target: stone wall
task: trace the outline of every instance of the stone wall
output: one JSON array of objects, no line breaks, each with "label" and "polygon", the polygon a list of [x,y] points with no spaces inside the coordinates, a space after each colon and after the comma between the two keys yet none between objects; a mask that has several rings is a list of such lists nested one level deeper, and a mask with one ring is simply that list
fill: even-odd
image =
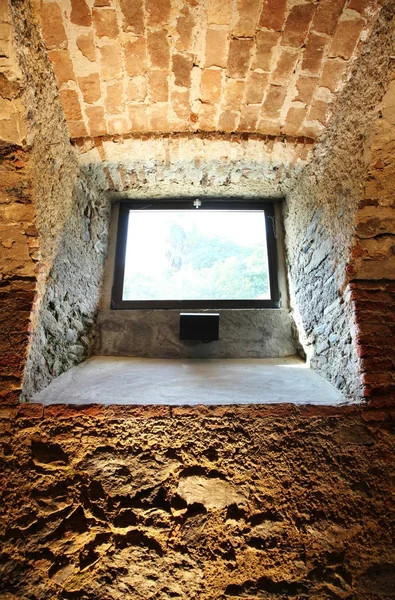
[{"label": "stone wall", "polygon": [[385,2],[370,39],[364,48],[346,88],[338,97],[333,118],[325,134],[315,149],[312,160],[302,173],[287,197],[287,212],[285,224],[292,304],[302,346],[313,367],[350,397],[357,398],[362,395],[359,374],[359,364],[356,348],[353,308],[347,283],[352,272],[348,263],[352,247],[354,226],[369,157],[373,127],[376,116],[376,107],[384,94],[389,81],[393,39],[394,2]]}]

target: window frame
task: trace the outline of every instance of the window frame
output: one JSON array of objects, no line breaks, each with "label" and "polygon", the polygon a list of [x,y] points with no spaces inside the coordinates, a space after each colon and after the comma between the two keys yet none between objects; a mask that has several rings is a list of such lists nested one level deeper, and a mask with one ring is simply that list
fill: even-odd
[{"label": "window frame", "polygon": [[[176,309],[233,308],[237,309],[276,308],[281,308],[281,296],[279,284],[279,264],[277,244],[277,228],[274,201],[236,197],[206,198],[200,198],[201,205],[198,209],[193,205],[197,197],[183,198],[175,198],[150,199],[145,201],[135,200],[121,201],[119,207],[116,247],[111,303],[111,309],[118,310],[149,309]],[[271,294],[271,299],[243,300],[128,300],[122,300],[124,282],[125,262],[129,215],[131,210],[167,210],[165,209],[186,210],[263,210],[265,214],[267,250],[268,262],[268,272]]]}]

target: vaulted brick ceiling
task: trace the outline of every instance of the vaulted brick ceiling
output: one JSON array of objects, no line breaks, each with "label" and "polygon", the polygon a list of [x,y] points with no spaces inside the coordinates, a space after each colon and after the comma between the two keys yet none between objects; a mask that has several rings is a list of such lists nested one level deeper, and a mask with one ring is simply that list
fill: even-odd
[{"label": "vaulted brick ceiling", "polygon": [[41,14],[43,34],[54,70],[71,138],[147,132],[192,131],[255,132],[271,135],[305,136],[314,139],[321,134],[330,116],[334,95],[342,86],[379,10],[379,0],[322,0],[301,2],[297,0],[59,0],[41,3]]}]

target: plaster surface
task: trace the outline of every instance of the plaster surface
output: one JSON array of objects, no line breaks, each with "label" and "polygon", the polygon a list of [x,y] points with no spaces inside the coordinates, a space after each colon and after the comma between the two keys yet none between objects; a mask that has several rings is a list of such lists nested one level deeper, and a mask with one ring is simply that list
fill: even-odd
[{"label": "plaster surface", "polygon": [[46,405],[63,403],[80,405],[92,403],[148,405],[152,404],[189,405],[269,404],[289,402],[299,404],[331,405],[344,402],[344,398],[337,390],[308,368],[301,359],[294,357],[283,359],[215,359],[207,360],[122,358],[101,356],[92,358],[65,373],[55,380],[44,390],[34,396],[33,401]]}]

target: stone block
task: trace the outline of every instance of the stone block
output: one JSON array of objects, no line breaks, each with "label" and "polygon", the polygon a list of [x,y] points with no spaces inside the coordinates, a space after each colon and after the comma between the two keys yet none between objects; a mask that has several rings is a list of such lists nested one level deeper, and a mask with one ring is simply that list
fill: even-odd
[{"label": "stone block", "polygon": [[202,103],[199,111],[198,126],[199,130],[206,131],[215,131],[217,127],[218,118],[217,117],[217,107],[209,104]]},{"label": "stone block", "polygon": [[122,13],[123,17],[123,30],[128,32],[132,32],[138,35],[144,34],[145,28],[144,21],[144,17],[143,0],[119,0]]},{"label": "stone block", "polygon": [[264,0],[262,10],[259,21],[259,27],[280,32],[283,28],[286,6],[286,0]]},{"label": "stone block", "polygon": [[251,53],[253,46],[253,40],[247,39],[232,38],[230,44],[229,55],[227,65],[227,73],[228,77],[237,78],[242,78],[246,76],[250,65],[251,57]]},{"label": "stone block", "polygon": [[89,61],[94,62],[96,59],[96,49],[94,41],[94,36],[91,30],[89,33],[81,35],[77,37],[76,42],[77,46],[80,51]]},{"label": "stone block", "polygon": [[127,101],[134,102],[142,101],[145,99],[147,92],[147,87],[146,78],[143,76],[137,76],[131,78],[127,83],[126,89],[126,93]]},{"label": "stone block", "polygon": [[102,69],[101,74],[103,81],[109,81],[121,78],[122,72],[122,51],[120,45],[117,43],[110,44],[104,45],[100,47]]},{"label": "stone block", "polygon": [[265,118],[274,119],[278,118],[285,99],[287,90],[283,87],[276,86],[270,85],[263,106],[263,115]]},{"label": "stone block", "polygon": [[88,135],[88,132],[84,122],[82,121],[68,121],[67,124],[69,132],[70,138],[74,138],[85,137]]},{"label": "stone block", "polygon": [[78,78],[78,83],[80,88],[83,95],[84,101],[89,104],[92,104],[96,102],[100,99],[101,95],[100,78],[99,73],[93,73],[87,76]]},{"label": "stone block", "polygon": [[169,21],[171,4],[170,0],[146,0],[145,3],[146,14],[147,24],[148,27],[154,27],[163,26]]},{"label": "stone block", "polygon": [[127,74],[132,77],[141,75],[147,70],[147,55],[146,42],[145,38],[141,36],[135,40],[126,42],[124,49],[126,68]]},{"label": "stone block", "polygon": [[151,67],[155,68],[168,69],[169,67],[170,53],[169,42],[167,37],[167,33],[164,29],[159,31],[152,31],[147,33],[147,41],[148,53],[151,63]]},{"label": "stone block", "polygon": [[168,100],[169,89],[168,80],[168,71],[151,71],[148,75],[148,85],[150,101],[153,102],[167,102]]},{"label": "stone block", "polygon": [[301,75],[297,80],[296,84],[297,94],[292,100],[302,102],[309,106],[312,99],[314,93],[317,87],[318,81],[316,77]]},{"label": "stone block", "polygon": [[209,0],[208,9],[208,24],[224,25],[228,25],[232,22],[233,14],[233,7],[231,2],[225,2],[222,0]]},{"label": "stone block", "polygon": [[262,102],[268,81],[269,76],[268,73],[252,72],[251,71],[247,84],[246,96],[245,100],[246,104],[259,104]]},{"label": "stone block", "polygon": [[209,28],[206,35],[205,60],[205,66],[208,67],[212,66],[225,67],[227,63],[229,50],[229,35],[228,30]]},{"label": "stone block", "polygon": [[328,37],[311,32],[308,37],[305,48],[303,53],[302,68],[303,71],[308,71],[311,75],[316,75],[320,72],[325,49],[328,42]]},{"label": "stone block", "polygon": [[224,93],[223,105],[225,109],[239,111],[241,103],[243,98],[244,92],[246,86],[246,82],[244,81],[229,78],[225,80]]},{"label": "stone block", "polygon": [[70,20],[73,24],[86,27],[90,26],[92,21],[90,8],[89,7],[85,0],[71,0],[71,9]]},{"label": "stone block", "polygon": [[332,92],[334,92],[340,89],[343,75],[346,69],[347,63],[342,60],[328,59],[325,63],[322,72],[320,80],[320,87],[324,87],[328,89]]},{"label": "stone block", "polygon": [[55,1],[41,4],[41,16],[43,35],[47,49],[62,48],[67,48],[67,37],[63,22],[61,8]]},{"label": "stone block", "polygon": [[169,123],[168,114],[168,103],[162,104],[151,105],[149,109],[150,115],[150,129],[155,132],[161,133],[162,132],[168,132],[171,128]]},{"label": "stone block", "polygon": [[179,119],[181,119],[185,121],[189,121],[190,111],[190,94],[189,90],[183,91],[174,90],[171,95],[172,109]]},{"label": "stone block", "polygon": [[272,66],[274,50],[280,38],[280,34],[278,32],[264,31],[258,31],[256,35],[255,42],[256,46],[254,59],[252,65],[252,69],[261,69],[269,73],[272,69]]},{"label": "stone block", "polygon": [[312,31],[323,33],[329,35],[333,35],[337,26],[338,21],[343,10],[345,0],[321,0],[318,4],[317,9],[312,24]]},{"label": "stone block", "polygon": [[241,112],[240,121],[238,127],[238,131],[243,132],[251,132],[256,131],[257,122],[260,115],[261,105],[243,105]]},{"label": "stone block", "polygon": [[113,9],[109,9],[93,8],[93,21],[97,37],[103,37],[114,38],[119,34],[119,29],[117,19],[117,12]]},{"label": "stone block", "polygon": [[286,49],[282,49],[276,64],[276,66],[271,76],[271,83],[274,85],[287,85],[291,76],[294,72],[300,53]]},{"label": "stone block", "polygon": [[72,121],[77,121],[82,120],[81,108],[78,95],[75,90],[64,89],[59,92],[61,102],[65,115],[66,119]]},{"label": "stone block", "polygon": [[182,87],[190,87],[191,72],[193,67],[193,60],[192,56],[180,54],[175,54],[172,58],[172,71],[174,75],[175,81],[175,85]]},{"label": "stone block", "polygon": [[148,121],[147,108],[145,105],[139,104],[133,104],[128,106],[129,118],[131,125],[131,131],[136,132],[145,132],[149,130],[149,125]]},{"label": "stone block", "polygon": [[235,27],[234,27],[232,32],[234,36],[245,37],[254,37],[257,28],[258,18],[259,18],[262,4],[262,0],[237,0],[237,10],[238,16]]},{"label": "stone block", "polygon": [[307,109],[302,107],[291,107],[287,114],[285,123],[282,128],[282,132],[287,135],[296,136],[300,133],[302,126],[304,120],[307,114]]},{"label": "stone block", "polygon": [[75,81],[75,77],[74,73],[73,66],[68,50],[50,50],[48,54],[54,69],[55,76],[58,87],[59,88],[65,83],[69,81]]},{"label": "stone block", "polygon": [[96,136],[107,135],[107,127],[106,122],[104,116],[104,108],[100,106],[92,106],[85,109],[89,122],[89,129],[90,135],[94,137]]},{"label": "stone block", "polygon": [[340,20],[333,38],[329,54],[330,57],[340,57],[346,60],[350,59],[353,54],[356,45],[358,41],[364,25],[364,21],[361,17],[356,19],[348,19]]},{"label": "stone block", "polygon": [[238,113],[232,111],[226,110],[221,113],[219,120],[219,124],[218,127],[219,131],[229,132],[228,133],[236,131],[237,125]]},{"label": "stone block", "polygon": [[195,25],[195,20],[192,12],[190,8],[186,4],[182,9],[177,19],[176,30],[178,35],[178,39],[176,41],[176,49],[179,51],[188,51],[192,50],[192,39],[193,29]]},{"label": "stone block", "polygon": [[299,4],[292,7],[286,21],[281,41],[281,45],[297,48],[301,48],[305,42],[309,28],[311,20],[314,14],[316,7],[314,3],[308,3],[304,4]]},{"label": "stone block", "polygon": [[221,70],[207,69],[203,69],[201,76],[201,83],[200,87],[201,95],[201,100],[212,103],[217,103],[220,101],[222,94],[222,88],[224,77],[224,72]]},{"label": "stone block", "polygon": [[129,129],[127,119],[123,117],[117,117],[115,118],[111,118],[107,120],[107,129],[109,134],[116,135],[124,134],[129,132]]},{"label": "stone block", "polygon": [[123,81],[112,83],[113,84],[108,84],[106,89],[105,106],[106,112],[110,114],[116,114],[120,113],[124,111],[124,101],[123,94],[124,90],[123,85]]}]

